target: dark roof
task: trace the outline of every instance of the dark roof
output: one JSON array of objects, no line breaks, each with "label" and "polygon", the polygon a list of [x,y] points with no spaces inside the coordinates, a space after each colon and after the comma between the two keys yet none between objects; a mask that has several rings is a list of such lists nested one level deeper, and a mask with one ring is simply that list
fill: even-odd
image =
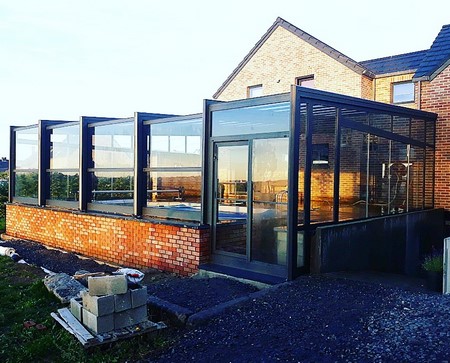
[{"label": "dark roof", "polygon": [[222,92],[231,82],[251,58],[259,49],[275,30],[279,26],[280,26],[291,32],[318,49],[352,70],[360,74],[365,74],[371,77],[375,76],[372,72],[359,63],[321,41],[311,35],[296,27],[282,18],[278,17],[274,23],[263,36],[255,45],[229,76],[212,97],[217,98]]},{"label": "dark roof", "polygon": [[423,79],[430,80],[434,78],[442,69],[442,67],[448,64],[450,60],[450,24],[443,26],[426,55],[420,64],[413,78],[415,80]]},{"label": "dark roof", "polygon": [[391,56],[369,60],[363,61],[359,63],[376,74],[387,74],[399,72],[412,71],[416,71],[429,50],[418,51],[409,53]]}]

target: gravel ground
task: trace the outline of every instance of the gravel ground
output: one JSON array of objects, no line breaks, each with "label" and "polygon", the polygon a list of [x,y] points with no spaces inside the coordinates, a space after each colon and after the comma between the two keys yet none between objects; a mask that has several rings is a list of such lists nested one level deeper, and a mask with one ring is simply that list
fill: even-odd
[{"label": "gravel ground", "polygon": [[31,241],[19,240],[13,240],[9,241],[1,241],[1,246],[14,248],[19,255],[28,263],[45,268],[53,272],[58,273],[63,272],[72,275],[77,271],[82,269],[91,272],[111,272],[117,270],[117,268],[104,264],[101,264],[91,259],[83,259],[72,253],[65,253],[58,250],[48,249],[42,245]]},{"label": "gravel ground", "polygon": [[450,298],[437,294],[406,291],[401,289],[374,284],[327,277],[309,277],[303,277],[268,294],[227,311],[201,328],[186,329],[174,346],[152,361],[161,362],[376,362],[440,362],[450,360]]},{"label": "gravel ground", "polygon": [[[450,362],[450,296],[404,290],[399,288],[326,276],[316,277],[306,276],[278,288],[261,297],[229,309],[200,328],[185,328],[174,330],[170,337],[176,342],[172,347],[148,361],[161,362],[355,362]],[[161,298],[194,311],[198,311],[253,291],[253,287],[225,279],[182,279],[166,275],[148,290]],[[65,272],[71,274],[80,269],[96,272],[116,269],[88,259],[81,259],[73,254],[47,249],[39,244],[28,241],[5,241],[0,245],[12,247],[28,262],[56,272]]]},{"label": "gravel ground", "polygon": [[197,279],[185,278],[183,279],[174,279],[151,285],[147,287],[149,294],[154,295],[161,299],[165,300],[188,309],[195,313],[227,301],[258,291],[256,287],[233,280],[225,278],[213,278]]}]

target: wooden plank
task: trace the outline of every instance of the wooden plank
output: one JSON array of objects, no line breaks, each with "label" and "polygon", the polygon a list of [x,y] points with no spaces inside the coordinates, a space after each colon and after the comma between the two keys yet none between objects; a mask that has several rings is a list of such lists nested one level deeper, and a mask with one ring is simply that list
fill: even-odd
[{"label": "wooden plank", "polygon": [[151,321],[146,321],[131,327],[129,327],[108,333],[100,334],[94,336],[88,331],[82,325],[71,313],[69,309],[65,308],[61,309],[58,309],[59,316],[55,313],[51,313],[51,315],[64,329],[77,338],[85,349],[100,345],[134,337],[154,331],[166,328],[167,327],[163,322],[155,323]]},{"label": "wooden plank", "polygon": [[51,313],[50,315],[66,330],[70,333],[70,334],[75,335],[75,333],[66,322],[59,317],[56,313]]},{"label": "wooden plank", "polygon": [[68,308],[64,308],[62,309],[58,309],[58,312],[62,319],[73,329],[76,334],[77,335],[81,336],[85,341],[87,341],[95,339],[95,338],[72,314]]},{"label": "wooden plank", "polygon": [[62,319],[55,313],[51,313],[51,316],[68,332],[76,337],[83,346],[84,346],[88,343],[82,337],[77,335],[75,331]]}]

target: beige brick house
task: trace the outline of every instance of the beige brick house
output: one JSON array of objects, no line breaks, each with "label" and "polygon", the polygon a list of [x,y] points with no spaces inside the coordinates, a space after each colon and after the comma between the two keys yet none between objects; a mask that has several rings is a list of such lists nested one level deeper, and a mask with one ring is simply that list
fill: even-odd
[{"label": "beige brick house", "polygon": [[438,113],[436,136],[435,198],[436,206],[450,210],[450,188],[446,179],[450,172],[450,86],[450,25],[444,25],[429,49],[414,52],[358,62],[349,57],[281,18],[277,18],[275,22],[255,45],[213,95],[215,99],[226,101],[288,92],[292,84],[310,87],[331,92],[414,108]]}]

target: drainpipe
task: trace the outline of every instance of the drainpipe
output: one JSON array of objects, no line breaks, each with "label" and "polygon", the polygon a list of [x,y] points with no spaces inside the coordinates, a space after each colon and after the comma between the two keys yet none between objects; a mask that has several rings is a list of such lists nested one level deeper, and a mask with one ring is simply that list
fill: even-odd
[{"label": "drainpipe", "polygon": [[418,109],[421,110],[421,80],[419,80],[418,83],[418,95],[417,99]]},{"label": "drainpipe", "polygon": [[373,100],[376,101],[376,78],[374,78],[373,87]]}]

